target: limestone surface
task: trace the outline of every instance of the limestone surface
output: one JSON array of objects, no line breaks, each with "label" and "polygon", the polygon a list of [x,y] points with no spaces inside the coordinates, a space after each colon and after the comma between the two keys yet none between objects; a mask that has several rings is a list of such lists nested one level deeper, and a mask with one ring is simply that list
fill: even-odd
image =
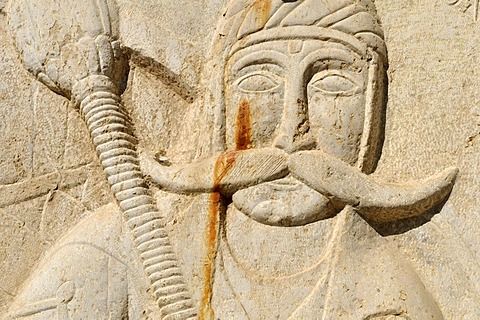
[{"label": "limestone surface", "polygon": [[212,319],[476,320],[480,316],[480,93],[479,89],[480,69],[480,0],[405,1],[383,0],[141,0],[137,1],[115,0],[0,0],[0,230],[0,319]]}]

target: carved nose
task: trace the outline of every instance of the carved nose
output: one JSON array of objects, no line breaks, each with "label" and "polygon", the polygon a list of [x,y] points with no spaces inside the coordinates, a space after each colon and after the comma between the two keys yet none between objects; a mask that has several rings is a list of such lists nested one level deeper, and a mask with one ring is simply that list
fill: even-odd
[{"label": "carved nose", "polygon": [[287,152],[288,153],[292,153],[299,150],[305,150],[315,148],[315,142],[309,138],[308,132],[309,130],[307,103],[302,99],[296,96],[295,99],[288,99],[291,101],[286,101],[285,104],[282,117],[282,122],[277,132],[277,136],[274,141],[274,146]]}]

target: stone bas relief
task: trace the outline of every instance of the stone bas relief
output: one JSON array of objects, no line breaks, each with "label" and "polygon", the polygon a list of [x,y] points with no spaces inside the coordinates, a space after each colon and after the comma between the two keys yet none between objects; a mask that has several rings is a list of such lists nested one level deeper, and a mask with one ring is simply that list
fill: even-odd
[{"label": "stone bas relief", "polygon": [[479,0],[448,0],[447,3],[449,5],[457,8],[460,12],[467,13],[467,12],[473,15],[474,20],[476,21],[478,20],[479,10]]},{"label": "stone bas relief", "polygon": [[179,163],[165,156],[156,157],[140,144],[139,128],[144,124],[134,122],[123,101],[128,89],[131,52],[121,42],[118,8],[113,1],[13,1],[8,9],[10,32],[25,68],[51,90],[71,101],[71,106],[81,115],[115,201],[90,212],[46,252],[9,307],[5,319],[319,319],[446,319],[442,307],[411,263],[388,241],[389,225],[405,223],[405,231],[429,222],[419,219],[438,212],[449,199],[458,171],[454,166],[426,179],[395,183],[373,176],[382,150],[386,97],[388,57],[383,32],[372,0],[230,1],[220,19],[208,61],[203,71],[202,96],[190,105],[198,117],[187,126],[199,126],[195,152],[189,162]]}]

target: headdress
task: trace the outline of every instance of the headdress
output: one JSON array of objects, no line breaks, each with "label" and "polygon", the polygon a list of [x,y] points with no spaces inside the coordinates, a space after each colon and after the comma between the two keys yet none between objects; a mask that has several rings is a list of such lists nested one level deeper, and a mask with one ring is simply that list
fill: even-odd
[{"label": "headdress", "polygon": [[230,39],[235,41],[233,51],[248,45],[270,40],[296,38],[303,38],[310,39],[315,38],[340,42],[354,49],[361,50],[368,47],[382,56],[386,57],[386,51],[383,32],[376,14],[374,4],[369,0],[301,0],[295,1],[275,0],[258,0],[246,5],[237,4],[231,7],[225,16],[225,22],[223,34],[227,34],[231,32]]},{"label": "headdress", "polygon": [[[206,70],[212,73],[207,78],[204,114],[208,118],[213,119],[214,135],[204,140],[212,141],[213,152],[225,151],[225,125],[224,72],[228,58],[238,50],[254,44],[273,40],[290,39],[316,39],[341,43],[361,56],[373,60],[374,69],[369,75],[374,78],[386,69],[387,55],[383,32],[372,0],[232,0],[223,15],[218,27],[210,55],[211,59]],[[371,88],[367,88],[367,102],[365,126],[358,163],[362,171],[369,173],[373,171],[377,163],[380,146],[378,142],[382,129],[383,102],[378,103],[380,87],[384,87],[382,81],[374,81]]]}]

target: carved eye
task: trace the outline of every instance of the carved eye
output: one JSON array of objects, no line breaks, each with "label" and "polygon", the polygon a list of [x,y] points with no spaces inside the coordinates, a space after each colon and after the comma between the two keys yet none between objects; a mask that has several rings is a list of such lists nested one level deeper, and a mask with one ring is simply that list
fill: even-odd
[{"label": "carved eye", "polygon": [[277,88],[280,84],[277,76],[271,73],[261,72],[263,73],[257,72],[259,73],[251,73],[247,75],[242,77],[236,81],[236,85],[244,92],[251,92],[255,93],[272,91]]},{"label": "carved eye", "polygon": [[310,82],[308,86],[317,90],[319,90],[326,94],[333,95],[349,96],[360,92],[361,87],[357,83],[352,77],[346,74],[340,73],[335,71],[327,70],[328,71],[321,72],[314,75]]}]

